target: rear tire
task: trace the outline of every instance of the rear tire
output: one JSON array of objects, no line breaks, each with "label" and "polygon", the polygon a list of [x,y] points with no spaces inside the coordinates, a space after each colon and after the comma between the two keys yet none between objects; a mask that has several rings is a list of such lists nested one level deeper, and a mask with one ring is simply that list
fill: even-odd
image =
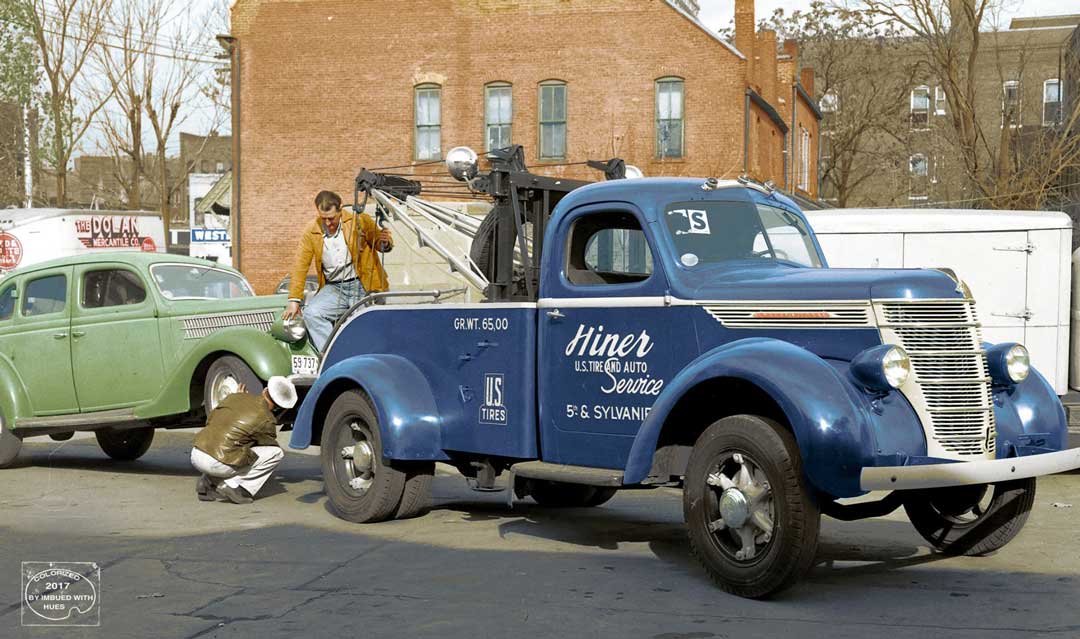
[{"label": "rear tire", "polygon": [[380,432],[377,415],[366,394],[358,390],[344,392],[336,399],[328,411],[321,440],[321,459],[326,491],[335,514],[346,520],[359,523],[378,522],[393,518],[401,502],[407,474],[393,467],[383,458]]},{"label": "rear tire", "polygon": [[260,394],[264,387],[263,382],[243,360],[233,355],[227,355],[219,358],[212,363],[207,372],[203,387],[203,405],[208,413],[214,409],[228,395],[234,393],[240,384],[245,385],[248,393],[255,394]]},{"label": "rear tire", "polygon": [[137,459],[147,452],[152,443],[155,432],[153,428],[141,428],[121,430],[115,430],[108,428],[95,431],[95,436],[100,447],[110,458],[120,461],[132,461]]},{"label": "rear tire", "polygon": [[720,419],[703,432],[693,447],[685,475],[684,512],[692,550],[718,587],[730,593],[749,598],[766,598],[792,585],[812,566],[817,547],[820,522],[820,509],[804,485],[800,453],[793,435],[779,423],[754,415],[738,415]]},{"label": "rear tire", "polygon": [[420,515],[427,511],[431,503],[431,489],[435,466],[434,462],[412,462],[404,464],[392,463],[392,465],[405,472],[406,476],[402,497],[394,515],[394,519],[406,519]]},{"label": "rear tire", "polygon": [[919,491],[911,495],[905,503],[905,509],[911,522],[922,537],[936,549],[946,554],[976,556],[988,554],[1008,544],[1023,528],[1033,506],[1036,492],[1036,478],[1028,478],[986,485],[965,486]]},{"label": "rear tire", "polygon": [[10,465],[17,457],[22,445],[22,439],[17,436],[0,422],[0,468],[4,468]]}]

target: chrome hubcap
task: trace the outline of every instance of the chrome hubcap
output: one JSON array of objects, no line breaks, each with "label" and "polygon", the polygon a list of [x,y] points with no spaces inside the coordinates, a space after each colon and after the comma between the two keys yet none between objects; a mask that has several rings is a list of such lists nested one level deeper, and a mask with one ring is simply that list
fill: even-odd
[{"label": "chrome hubcap", "polygon": [[358,423],[351,423],[350,428],[356,443],[342,447],[340,455],[345,462],[345,468],[348,475],[350,488],[362,493],[366,491],[373,481],[375,470],[375,457],[374,450],[363,429]]},{"label": "chrome hubcap", "polygon": [[711,489],[720,492],[717,502],[718,517],[709,524],[709,530],[715,534],[722,547],[731,552],[737,560],[750,560],[757,556],[772,539],[774,528],[773,515],[774,511],[771,488],[764,473],[753,460],[741,453],[734,453],[729,459],[721,462],[716,471],[708,476],[706,482]]},{"label": "chrome hubcap", "polygon": [[239,381],[232,375],[227,374],[218,377],[214,381],[211,388],[211,398],[214,405],[210,408],[214,408],[229,395],[236,393],[239,389]]}]

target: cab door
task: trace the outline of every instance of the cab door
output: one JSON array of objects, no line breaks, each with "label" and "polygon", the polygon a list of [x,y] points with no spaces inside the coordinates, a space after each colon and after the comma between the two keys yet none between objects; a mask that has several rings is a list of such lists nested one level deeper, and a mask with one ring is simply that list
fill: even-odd
[{"label": "cab door", "polygon": [[608,468],[623,468],[635,436],[664,385],[672,377],[671,311],[665,304],[666,279],[652,248],[644,218],[635,206],[624,203],[585,206],[564,217],[553,237],[566,237],[566,242],[552,242],[539,304],[539,385],[542,457],[544,461]]},{"label": "cab door", "polygon": [[80,266],[75,269],[76,291],[71,333],[74,379],[80,410],[84,412],[122,408],[148,401],[159,393],[165,380],[154,297],[148,292],[146,280],[135,269],[119,263],[99,263]]},{"label": "cab door", "polygon": [[34,416],[46,416],[79,412],[72,372],[70,323],[71,309],[72,267],[60,267],[38,271],[25,275],[19,284],[18,312],[16,318],[17,339],[8,340],[9,356],[28,392]]}]

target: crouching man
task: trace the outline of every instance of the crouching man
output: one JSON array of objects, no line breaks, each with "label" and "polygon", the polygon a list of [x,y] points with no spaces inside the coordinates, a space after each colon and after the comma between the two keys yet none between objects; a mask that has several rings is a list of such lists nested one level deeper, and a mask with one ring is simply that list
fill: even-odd
[{"label": "crouching man", "polygon": [[196,435],[191,456],[192,465],[202,473],[196,484],[197,497],[202,501],[215,501],[219,498],[224,498],[236,504],[249,504],[285,456],[276,439],[277,416],[296,405],[297,395],[294,385],[286,378],[278,376],[269,379],[266,388],[261,395],[248,394],[244,385],[227,397],[209,414],[206,426]]}]

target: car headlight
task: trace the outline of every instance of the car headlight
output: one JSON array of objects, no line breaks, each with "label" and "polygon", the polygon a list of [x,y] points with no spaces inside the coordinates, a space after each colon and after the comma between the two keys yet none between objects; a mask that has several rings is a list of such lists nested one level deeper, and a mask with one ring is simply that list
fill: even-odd
[{"label": "car headlight", "polygon": [[301,317],[294,317],[288,320],[283,320],[279,318],[274,324],[271,330],[271,334],[276,338],[280,340],[292,343],[298,342],[302,340],[306,337],[306,326]]},{"label": "car headlight", "polygon": [[1030,358],[1028,350],[1023,345],[1016,343],[1003,343],[990,347],[987,351],[987,360],[992,379],[995,383],[1010,385],[1024,381],[1030,373]]},{"label": "car headlight", "polygon": [[880,391],[888,391],[899,388],[907,381],[911,370],[910,359],[902,347],[886,344],[867,349],[856,356],[851,362],[851,371],[854,377],[862,384],[868,388]]}]

